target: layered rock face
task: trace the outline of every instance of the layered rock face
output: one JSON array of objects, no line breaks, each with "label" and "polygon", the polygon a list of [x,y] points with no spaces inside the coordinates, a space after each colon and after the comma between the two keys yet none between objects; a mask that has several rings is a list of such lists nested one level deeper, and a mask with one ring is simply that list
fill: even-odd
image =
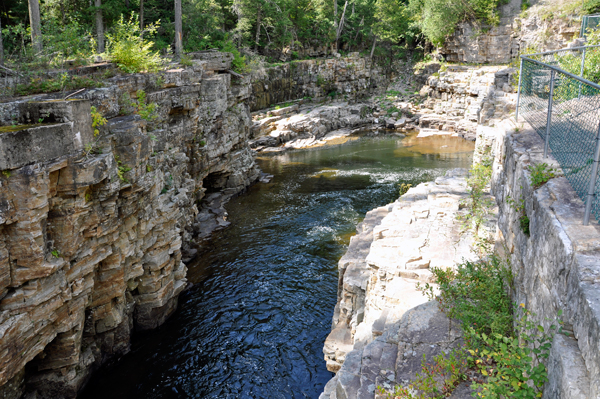
[{"label": "layered rock face", "polygon": [[420,113],[419,125],[421,132],[443,131],[455,133],[460,136],[471,140],[475,140],[478,125],[493,125],[501,120],[503,116],[515,109],[516,97],[510,84],[515,71],[511,68],[501,67],[479,67],[449,66],[445,71],[441,71],[429,77],[419,93],[426,99],[413,111]]},{"label": "layered rock face", "polygon": [[498,12],[500,19],[498,26],[483,26],[468,22],[460,24],[452,35],[448,38],[441,51],[447,61],[454,62],[507,64],[520,53],[526,52],[530,48],[535,48],[546,51],[564,48],[578,36],[581,21],[572,17],[562,17],[558,16],[561,5],[567,2],[559,0],[552,0],[530,1],[535,5],[524,13],[521,13],[522,0],[511,0],[508,4],[500,6]]},{"label": "layered rock face", "polygon": [[432,277],[429,267],[451,268],[464,259],[474,259],[471,234],[461,234],[461,223],[456,217],[465,212],[458,204],[468,196],[465,177],[466,170],[457,169],[449,172],[446,177],[438,178],[435,182],[425,183],[411,189],[395,203],[371,211],[357,228],[358,234],[352,238],[347,252],[339,261],[338,302],[334,312],[332,333],[326,339],[324,351],[328,369],[335,372],[343,368],[350,352],[363,352],[365,346],[397,323],[406,311],[428,300],[416,288],[417,282],[430,282]]},{"label": "layered rock face", "polygon": [[257,76],[253,78],[250,106],[252,111],[263,109],[275,104],[309,97],[315,101],[325,100],[330,96],[351,100],[370,94],[372,90],[385,89],[387,77],[377,65],[372,64],[369,58],[361,58],[357,53],[353,53],[348,57],[342,58],[306,60],[293,62],[267,69],[262,76]]},{"label": "layered rock face", "polygon": [[[140,74],[111,78],[106,87],[82,92],[76,101],[54,101],[51,96],[40,96],[0,105],[0,153],[4,154],[0,179],[0,396],[7,398],[73,398],[94,369],[111,358],[128,352],[132,331],[158,327],[175,310],[179,293],[186,287],[186,269],[181,255],[203,221],[196,219],[198,202],[209,192],[220,191],[230,195],[241,191],[260,176],[248,143],[251,120],[246,100],[251,89],[247,82],[232,82],[230,74],[220,74],[211,65],[211,60],[195,59],[193,69],[167,71],[158,75]],[[138,90],[146,90],[148,104],[156,103],[156,112],[145,121],[138,115],[119,115],[131,112]],[[90,105],[94,106],[109,120],[95,136],[91,126]],[[228,57],[218,62],[219,69],[228,69]],[[39,122],[41,126],[20,126]]]}]

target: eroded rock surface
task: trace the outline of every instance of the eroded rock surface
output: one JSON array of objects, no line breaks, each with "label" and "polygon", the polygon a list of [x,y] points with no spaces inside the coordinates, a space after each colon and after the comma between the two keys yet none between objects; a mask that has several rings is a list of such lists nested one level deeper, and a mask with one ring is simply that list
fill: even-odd
[{"label": "eroded rock surface", "polygon": [[[344,363],[334,378],[329,381],[319,399],[385,398],[386,394],[381,396],[376,388],[380,387],[393,392],[393,387],[400,384],[406,385],[415,378],[416,374],[421,371],[424,356],[429,363],[434,357],[443,352],[445,353],[462,345],[462,332],[459,324],[449,319],[439,310],[437,302],[426,302],[405,312],[400,320],[389,326],[382,335],[362,348],[355,349],[348,354]],[[452,397],[459,398],[469,398],[471,392],[468,387],[460,387],[463,393]]]},{"label": "eroded rock surface", "polygon": [[[231,82],[230,74],[217,74],[207,66],[212,62],[226,69],[231,59],[210,53],[210,60],[194,59],[192,68],[167,71],[159,75],[146,74],[118,76],[109,80],[107,87],[84,91],[73,104],[84,108],[86,119],[65,111],[71,102],[51,101],[38,106],[39,116],[30,110],[32,98],[0,104],[0,123],[7,125],[37,122],[70,125],[64,136],[85,138],[79,146],[64,146],[60,153],[37,148],[25,165],[11,164],[0,175],[0,397],[15,398],[73,398],[94,369],[110,359],[128,352],[132,332],[158,327],[176,308],[178,295],[186,286],[186,267],[182,260],[183,249],[189,256],[193,251],[187,247],[194,235],[202,233],[206,220],[197,218],[198,208],[207,191],[230,196],[243,190],[260,176],[248,143],[251,120],[246,100],[250,92],[248,82]],[[156,103],[156,115],[146,122],[137,115],[119,115],[132,112],[138,90],[146,90],[148,102]],[[90,103],[109,119],[96,137],[91,130]],[[57,95],[32,97],[37,101],[51,100]]]},{"label": "eroded rock surface", "polygon": [[464,213],[459,203],[467,197],[466,169],[455,169],[433,182],[421,184],[411,189],[395,203],[370,211],[357,229],[358,234],[352,238],[347,252],[339,262],[338,302],[334,312],[332,333],[327,338],[324,349],[328,370],[336,372],[343,368],[351,353],[362,351],[365,346],[388,330],[403,317],[408,310],[428,300],[416,287],[417,282],[431,282],[432,274],[428,268],[451,268],[465,259],[474,259],[472,236],[462,233],[461,223],[456,217]]}]

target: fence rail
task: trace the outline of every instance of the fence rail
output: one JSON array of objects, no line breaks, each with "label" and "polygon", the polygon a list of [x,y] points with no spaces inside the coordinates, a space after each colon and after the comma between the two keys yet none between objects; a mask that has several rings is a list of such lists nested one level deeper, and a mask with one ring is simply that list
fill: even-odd
[{"label": "fence rail", "polygon": [[592,15],[587,15],[582,18],[582,22],[580,34],[581,37],[586,37],[588,30],[593,29],[597,29],[600,24],[600,14],[596,14]]},{"label": "fence rail", "polygon": [[520,115],[532,126],[545,142],[544,157],[550,151],[559,163],[567,179],[586,206],[583,224],[587,225],[592,214],[600,222],[600,183],[598,179],[598,168],[600,161],[600,86],[591,80],[600,81],[600,46],[587,46],[521,56],[521,60],[516,118]]}]

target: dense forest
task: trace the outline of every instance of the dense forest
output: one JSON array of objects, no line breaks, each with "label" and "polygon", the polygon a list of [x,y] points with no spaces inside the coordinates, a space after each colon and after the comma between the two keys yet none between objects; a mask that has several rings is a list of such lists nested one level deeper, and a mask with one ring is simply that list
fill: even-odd
[{"label": "dense forest", "polygon": [[[440,46],[462,20],[477,20],[483,26],[497,24],[499,20],[498,6],[509,0],[2,0],[0,11],[1,36],[0,45],[0,62],[11,65],[33,63],[56,67],[66,60],[90,60],[95,54],[109,53],[119,38],[136,35],[152,41],[151,50],[166,55],[217,48],[266,56],[268,61],[287,60],[338,52],[358,51],[368,53],[392,49],[401,57],[409,49]],[[180,17],[176,18],[178,8]]]}]

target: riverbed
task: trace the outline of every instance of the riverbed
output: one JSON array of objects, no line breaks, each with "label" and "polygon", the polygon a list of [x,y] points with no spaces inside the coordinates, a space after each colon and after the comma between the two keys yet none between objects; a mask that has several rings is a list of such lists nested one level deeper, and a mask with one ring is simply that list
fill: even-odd
[{"label": "riverbed", "polygon": [[80,397],[88,398],[317,398],[332,374],[326,370],[322,352],[323,343],[330,330],[338,283],[337,264],[358,224],[368,210],[396,200],[400,183],[416,184],[433,179],[456,167],[469,168],[474,144],[448,135],[424,138],[371,135],[351,138],[343,144],[260,156],[257,160],[264,172],[274,175],[270,183],[259,183],[227,204],[231,227],[214,233],[189,267],[188,280],[195,285],[180,297],[179,309],[161,328],[134,337],[131,353],[96,373]]}]

